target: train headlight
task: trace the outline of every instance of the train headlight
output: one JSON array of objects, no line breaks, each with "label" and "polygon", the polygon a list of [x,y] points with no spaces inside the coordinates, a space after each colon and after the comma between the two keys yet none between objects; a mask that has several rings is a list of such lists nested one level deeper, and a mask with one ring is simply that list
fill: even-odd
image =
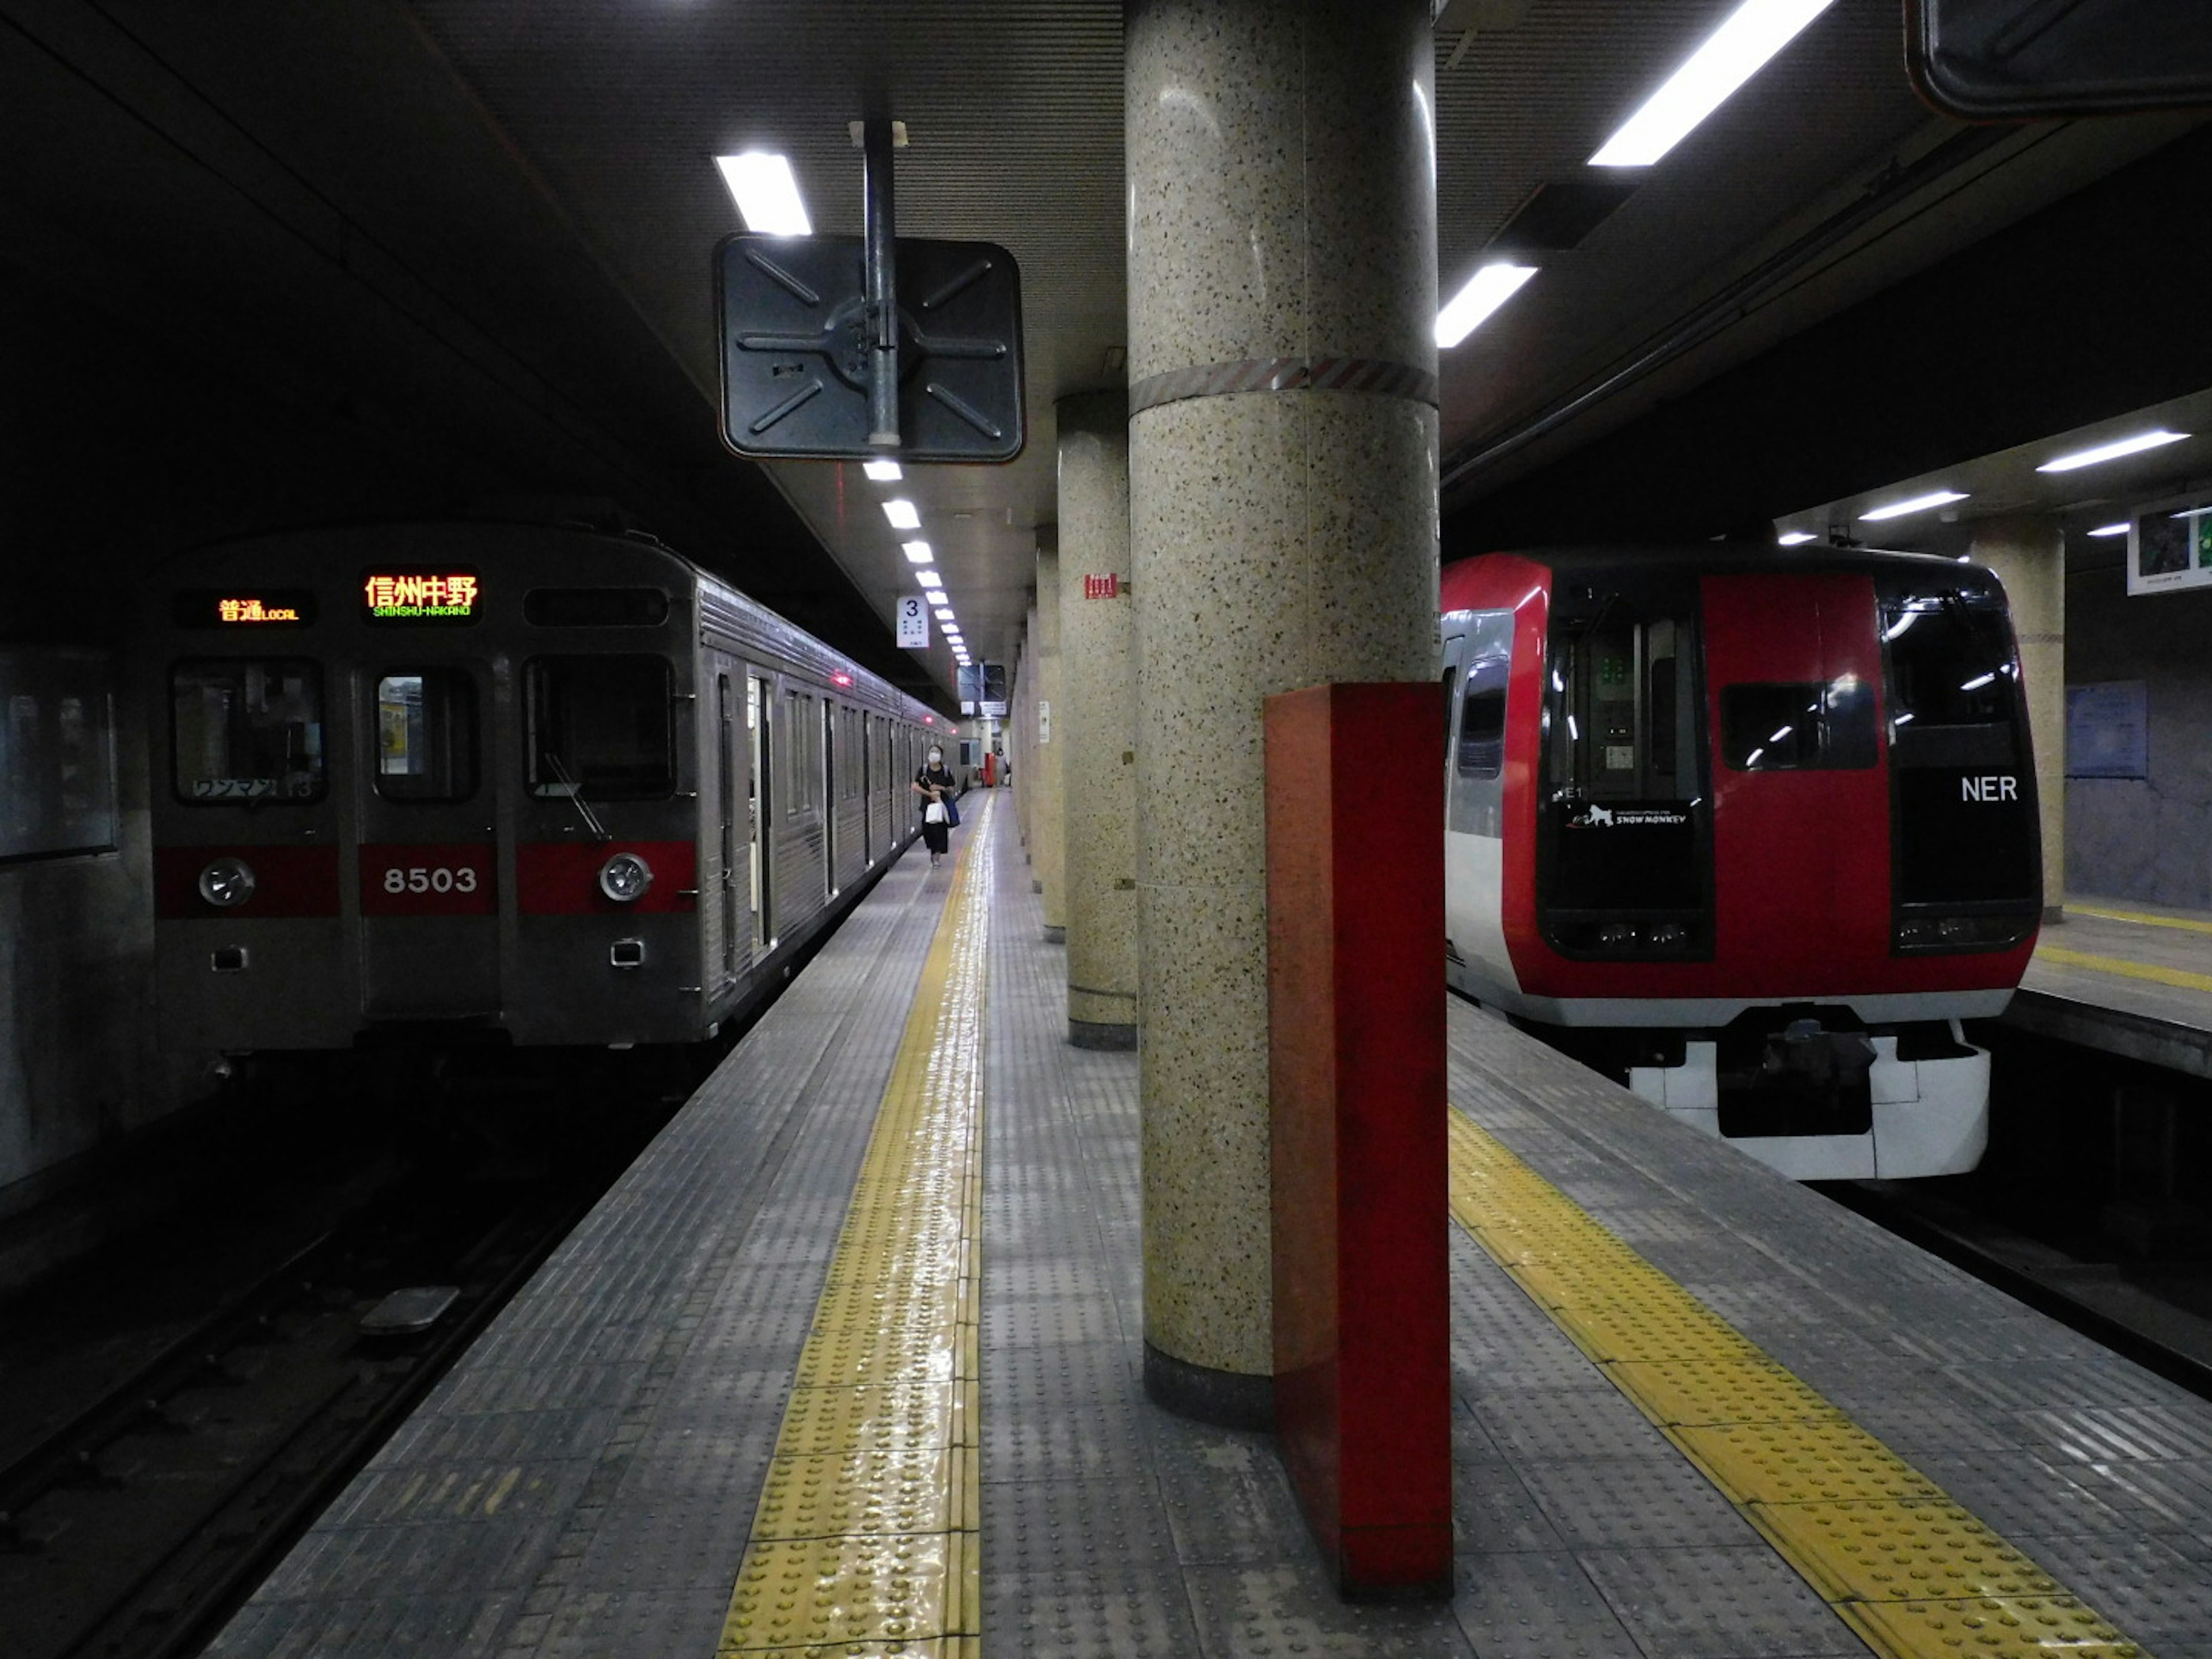
[{"label": "train headlight", "polygon": [[645,860],[635,853],[623,852],[612,854],[602,866],[598,878],[599,888],[609,899],[619,902],[632,902],[641,897],[652,885],[653,873]]},{"label": "train headlight", "polygon": [[198,877],[197,889],[201,897],[212,906],[227,909],[242,904],[252,896],[257,884],[253,872],[245,861],[233,855],[216,859],[204,866]]}]

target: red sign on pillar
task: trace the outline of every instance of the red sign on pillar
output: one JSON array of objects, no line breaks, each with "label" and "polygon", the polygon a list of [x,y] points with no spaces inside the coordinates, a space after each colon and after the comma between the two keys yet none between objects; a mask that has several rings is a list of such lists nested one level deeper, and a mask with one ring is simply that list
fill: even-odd
[{"label": "red sign on pillar", "polygon": [[1278,1435],[1305,1516],[1346,1597],[1451,1593],[1452,1550],[1443,997],[1437,966],[1443,932],[1442,708],[1433,683],[1326,685],[1267,698],[1266,710],[1274,1389]]}]

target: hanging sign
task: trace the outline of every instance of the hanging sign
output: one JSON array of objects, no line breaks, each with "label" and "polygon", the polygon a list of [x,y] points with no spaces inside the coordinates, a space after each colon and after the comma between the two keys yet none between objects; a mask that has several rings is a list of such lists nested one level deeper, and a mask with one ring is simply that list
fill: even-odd
[{"label": "hanging sign", "polygon": [[924,599],[919,595],[902,596],[897,603],[896,643],[899,649],[926,649],[929,644],[929,614]]}]

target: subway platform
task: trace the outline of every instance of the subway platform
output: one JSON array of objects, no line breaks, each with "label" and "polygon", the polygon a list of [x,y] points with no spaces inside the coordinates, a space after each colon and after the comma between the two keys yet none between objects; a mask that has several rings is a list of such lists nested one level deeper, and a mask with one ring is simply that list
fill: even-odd
[{"label": "subway platform", "polygon": [[1047,944],[1005,797],[984,795],[939,871],[910,849],[753,1032],[217,1638],[215,1655],[1480,1655],[1484,1659],[1802,1659],[1867,1654],[2212,1656],[2212,1407],[1656,1111],[1464,1003],[1449,1004],[1455,1592],[1449,1603],[1350,1607],[1330,1592],[1269,1437],[1189,1424],[1142,1395],[1137,1057],[1066,1045],[1060,947]]},{"label": "subway platform", "polygon": [[2069,895],[2063,904],[2064,923],[2044,929],[2021,986],[2005,1017],[2006,1023],[2035,1034],[2160,1066],[2200,1078],[2212,1078],[2212,914],[2126,900]]}]

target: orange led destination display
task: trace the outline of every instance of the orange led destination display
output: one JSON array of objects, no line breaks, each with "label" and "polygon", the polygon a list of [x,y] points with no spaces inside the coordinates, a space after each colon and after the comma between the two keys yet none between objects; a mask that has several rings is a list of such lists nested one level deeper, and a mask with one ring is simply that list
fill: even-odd
[{"label": "orange led destination display", "polygon": [[311,590],[203,589],[180,591],[173,597],[173,618],[178,627],[240,628],[308,625],[315,620],[315,595]]},{"label": "orange led destination display", "polygon": [[482,597],[478,576],[473,570],[411,568],[402,569],[372,570],[364,576],[362,588],[365,617],[372,622],[465,623],[475,620]]}]

